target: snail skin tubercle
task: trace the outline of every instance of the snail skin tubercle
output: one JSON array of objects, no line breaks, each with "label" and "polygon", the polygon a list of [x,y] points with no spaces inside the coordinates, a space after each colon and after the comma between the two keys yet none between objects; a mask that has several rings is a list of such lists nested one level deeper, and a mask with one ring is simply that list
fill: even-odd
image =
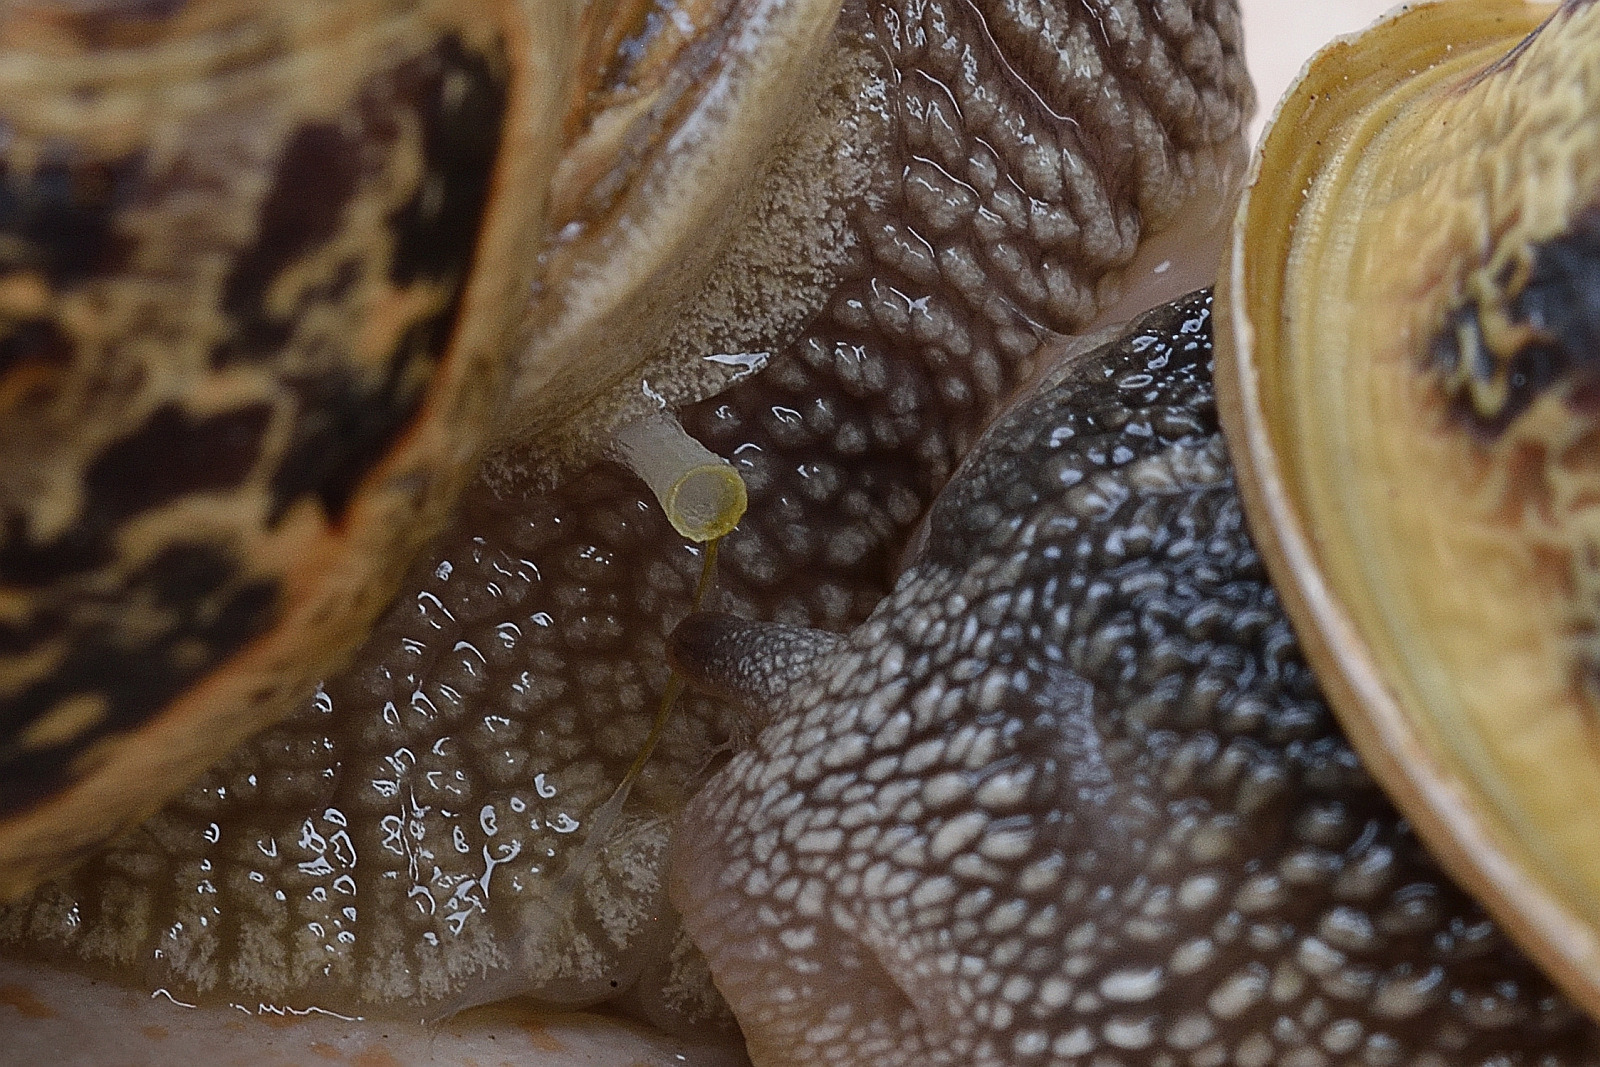
[{"label": "snail skin tubercle", "polygon": [[[548,475],[537,448],[501,452],[348,672],[326,681],[304,711],[258,737],[144,825],[5,913],[0,930],[15,952],[158,987],[180,1001],[426,1018],[513,994],[560,1006],[605,1003],[655,1027],[659,1062],[721,1055],[659,1034],[730,1035],[730,1006],[757,1063],[1491,1063],[1526,1055],[1554,1064],[1597,1062],[1593,1031],[1438,872],[1357,764],[1319,699],[1244,531],[1208,395],[1209,303],[1199,295],[1142,321],[1117,342],[1054,371],[1041,338],[1087,326],[1134,255],[1137,225],[1170,211],[1235,135],[1247,104],[1231,6],[1049,8],[1078,66],[1052,66],[1016,9],[964,3],[845,8],[835,33],[879,65],[873,97],[890,127],[862,197],[839,212],[845,246],[823,304],[757,375],[678,413],[691,434],[741,470],[751,509],[724,545],[713,608],[668,637],[688,606],[702,551],[675,537],[639,482],[609,461]],[[642,741],[667,673],[668,652],[694,685],[599,855],[573,871],[579,841]],[[56,990],[16,973],[42,1043],[63,1039]],[[1019,382],[1040,375],[975,449],[970,446]],[[1057,136],[1056,171],[1031,149]]]},{"label": "snail skin tubercle", "polygon": [[[728,1019],[661,897],[667,823],[742,726],[726,705],[687,698],[577,895],[555,892],[584,828],[638,750],[666,679],[665,635],[688,608],[699,552],[671,533],[638,481],[610,462],[583,461],[542,439],[502,448],[349,671],[328,680],[297,715],[218,767],[152,819],[6,912],[3,936],[19,955],[68,963],[194,1002],[429,1018],[519,992],[569,1006],[611,999],[664,1027],[714,1028]],[[692,435],[739,467],[751,510],[723,547],[715,607],[759,618],[843,630],[864,617],[888,588],[900,550],[939,487],[1010,392],[1036,372],[1033,356],[1043,336],[1086,328],[1132,275],[1180,285],[1170,252],[1219,230],[1242,149],[1238,135],[1251,101],[1232,3],[1019,6],[960,2],[845,5],[829,23],[804,92],[788,102],[742,205],[754,220],[801,217],[803,236],[730,244],[681,304],[685,360],[715,369],[719,384],[767,361],[759,375],[677,413]],[[627,217],[622,194],[589,215],[552,194],[549,216],[579,210],[546,239],[538,299],[560,292],[581,239]],[[626,99],[631,77],[663,72],[628,46],[600,66],[605,100]],[[558,144],[575,153],[592,147],[580,108]],[[749,314],[794,289],[811,294],[776,318]],[[632,385],[651,412],[669,384],[651,376]],[[682,29],[633,4],[650,33]],[[717,66],[716,53],[685,45],[681,54]],[[530,329],[560,317],[539,302]],[[727,46],[764,41],[754,24]],[[759,4],[691,11],[750,14]]]}]

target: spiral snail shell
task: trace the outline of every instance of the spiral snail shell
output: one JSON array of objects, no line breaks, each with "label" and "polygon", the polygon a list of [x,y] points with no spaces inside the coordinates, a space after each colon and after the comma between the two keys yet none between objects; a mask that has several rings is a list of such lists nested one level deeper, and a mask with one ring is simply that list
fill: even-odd
[{"label": "spiral snail shell", "polygon": [[[644,413],[641,374],[678,403],[730,376],[713,364],[636,345],[571,343],[626,315],[610,307],[647,287],[655,299],[696,284],[692,269],[664,282],[659,265],[693,248],[721,248],[717,185],[701,179],[713,157],[722,183],[739,184],[772,138],[766,98],[791,88],[833,21],[831,5],[754,3],[684,12],[682,33],[640,34],[641,4],[356,2],[333,5],[39,1],[0,11],[0,484],[4,648],[0,655],[0,896],[13,894],[145,815],[195,773],[288,709],[344,658],[388,600],[413,553],[436,531],[489,442],[510,433],[548,450],[552,426],[583,407],[588,444],[559,435],[564,458],[593,456],[627,412]],[[633,66],[596,59],[633,36]]]},{"label": "spiral snail shell", "polygon": [[1229,327],[1220,333],[1219,396],[1255,531],[1322,681],[1364,758],[1450,868],[1592,1014],[1600,1009],[1600,839],[1595,833],[1596,735],[1594,545],[1593,301],[1600,148],[1600,8],[1593,4],[1451,3],[1417,6],[1323,52],[1280,106],[1239,213],[1219,295]]}]

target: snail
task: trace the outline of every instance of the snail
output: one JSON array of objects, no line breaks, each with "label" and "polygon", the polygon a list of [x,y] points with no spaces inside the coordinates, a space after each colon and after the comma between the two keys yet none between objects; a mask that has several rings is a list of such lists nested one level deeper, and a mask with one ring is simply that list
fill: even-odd
[{"label": "snail", "polygon": [[[417,574],[420,583],[456,581],[447,590],[417,589],[379,630],[374,652],[315,696],[301,721],[259,741],[258,760],[319,752],[322,715],[395,686],[357,733],[412,727],[449,708],[508,638],[531,652],[553,618],[576,645],[589,705],[549,731],[571,767],[560,774],[502,759],[496,801],[467,812],[417,799],[412,787],[456,789],[455,773],[414,762],[448,758],[444,739],[371,751],[345,777],[427,809],[422,850],[455,857],[458,832],[478,870],[448,870],[442,887],[411,847],[414,809],[386,810],[362,841],[363,873],[393,845],[425,881],[396,903],[397,918],[428,924],[403,950],[436,958],[402,965],[404,990],[382,990],[434,1015],[494,990],[461,991],[461,979],[486,970],[475,949],[496,917],[472,897],[508,897],[496,827],[537,820],[547,850],[612,783],[590,748],[612,761],[638,747],[640,694],[660,684],[667,613],[682,612],[682,569],[698,565],[610,465],[562,498],[537,496],[561,469],[580,468],[626,424],[738,377],[773,349],[789,353],[742,402],[730,393],[680,413],[699,437],[731,456],[745,439],[736,419],[765,420],[767,486],[748,448],[740,460],[754,497],[778,502],[763,524],[753,516],[724,552],[724,606],[735,606],[732,577],[784,617],[844,626],[882,590],[895,546],[1006,392],[1027,375],[1040,330],[1081,328],[1113,301],[1118,277],[1151,272],[1171,258],[1145,231],[1162,231],[1173,248],[1223,223],[1249,94],[1231,3],[1173,7],[1158,30],[1138,5],[1106,23],[1072,3],[1048,11],[1076,66],[1048,64],[1023,13],[1004,6],[748,3],[662,12],[651,5],[504,5],[476,22],[478,37],[515,36],[514,11],[531,18],[532,74],[567,94],[520,86],[513,64],[505,90],[524,105],[518,163],[532,168],[534,236],[527,321],[508,326],[534,366],[495,371],[489,339],[466,386],[499,394],[500,411],[445,421],[484,431],[493,452],[451,545]],[[216,845],[328,885],[264,889],[262,914],[289,920],[313,898],[330,910],[305,926],[327,940],[255,991],[288,998],[282,979],[306,970],[348,993],[353,987],[323,953],[346,954],[353,921],[383,919],[369,888],[359,910],[343,897],[355,859],[345,810],[321,791],[322,771],[258,775],[229,764],[188,794],[206,808],[249,800],[280,806],[293,831],[213,818],[175,832],[201,850],[179,861],[196,892],[173,900],[184,910],[226,883],[205,851]],[[245,71],[258,52],[293,93],[303,47],[327,63],[347,44],[337,28],[375,23],[423,43],[455,17],[415,3],[292,17],[240,7],[44,4],[17,8],[25,48],[81,46],[79,69],[96,74],[96,48],[126,47],[133,78],[146,47],[210,85],[184,34],[219,42],[221,72]],[[187,740],[142,778],[143,797],[103,784],[91,817],[64,816],[56,798],[37,801],[10,824],[4,873],[13,891],[138,815],[155,792],[176,787]],[[512,599],[542,580],[581,601],[565,612],[529,607],[518,634],[466,635],[436,693],[405,683],[418,649],[433,661],[432,627],[470,616],[455,591],[482,576],[482,597]],[[219,930],[210,912],[163,920],[128,900],[99,896],[123,922],[144,913],[160,926],[152,959],[190,968],[201,993],[239,979],[210,947],[192,951],[170,940]],[[687,715],[636,791],[648,805],[663,809],[728,725],[726,713]],[[80,863],[76,875],[118,898],[148,861],[117,848]],[[663,542],[666,554],[615,589],[600,583],[616,543]],[[573,391],[593,386],[622,326],[636,333],[634,367],[600,397]],[[619,639],[639,643],[635,659],[620,658],[614,612],[637,596],[661,618]],[[564,995],[588,1000],[616,978],[607,944]],[[794,598],[769,570],[783,561],[797,573],[832,568],[835,578]],[[7,914],[14,933],[54,908],[60,884]],[[39,735],[71,753],[87,737],[70,714]],[[638,818],[616,834],[660,851],[660,819]],[[525,700],[555,702],[569,680],[531,676]],[[510,251],[484,268],[514,291],[521,276]],[[479,551],[472,525],[488,518],[513,535]],[[166,835],[161,814],[128,837],[136,851]],[[760,163],[757,181],[711,167],[729,159]],[[315,296],[342,291],[313,275],[288,281]],[[554,563],[535,563],[531,541],[556,536]],[[453,101],[461,86],[440,74],[429,101]],[[624,857],[596,877],[638,880]],[[249,894],[267,873],[253,868],[232,880]],[[811,511],[810,534],[796,541],[795,509]],[[932,343],[925,362],[900,360],[900,350]],[[781,240],[754,240],[739,227],[773,228]],[[154,725],[173,734],[186,724],[163,711]],[[927,398],[943,422],[905,407]],[[288,811],[315,796],[311,822]],[[551,340],[612,338],[597,349]],[[552,939],[529,933],[529,960]],[[588,543],[584,520],[613,542]],[[275,203],[258,175],[248,192]],[[550,429],[551,410],[578,421]],[[125,943],[100,961],[129,960]],[[406,56],[378,41],[380,59]],[[573,366],[537,356],[552,347]],[[494,196],[520,183],[494,178]],[[318,669],[309,651],[294,670]]]},{"label": "snail", "polygon": [[[1600,75],[1600,8],[1564,2],[1556,13],[1520,4],[1421,7],[1322,57],[1280,107],[1277,136],[1267,141],[1238,219],[1221,290],[1229,318],[1218,384],[1254,525],[1313,662],[1363,756],[1441,858],[1591,1014],[1600,1012],[1600,841],[1591,818],[1596,746],[1592,368],[1596,343],[1590,324],[1600,148],[1592,89]],[[1328,218],[1359,220],[1335,233]]]},{"label": "snail", "polygon": [[[1127,706],[1095,695],[1108,680],[1145,675],[1161,658],[1138,651],[1120,654],[1115,626],[1102,633],[1095,626],[1091,604],[1108,605],[1115,622],[1120,603],[1114,590],[1086,603],[1072,598],[1053,604],[1083,616],[1087,639],[1069,653],[1076,658],[1043,673],[1058,721],[1043,725],[1045,745],[1065,742],[1075,758],[1063,761],[1083,808],[1055,808],[1070,824],[1088,823],[1092,812],[1130,842],[1149,842],[1148,783],[1121,775],[1130,755],[1138,759],[1137,743],[1153,739],[1176,747],[1154,753],[1175,758],[1153,795],[1176,791],[1183,775],[1214,776],[1207,788],[1220,791],[1226,801],[1274,798],[1274,770],[1286,753],[1292,769],[1284,778],[1317,789],[1347,787],[1361,803],[1346,805],[1336,796],[1301,810],[1303,817],[1280,831],[1297,842],[1288,867],[1318,892],[1394,892],[1394,912],[1364,926],[1359,909],[1333,908],[1312,932],[1291,923],[1283,909],[1284,880],[1258,868],[1212,872],[1178,866],[1190,878],[1137,900],[1139,915],[1122,917],[1115,934],[1144,934],[1161,949],[1183,948],[1201,981],[1214,981],[1209,1013],[1196,1008],[1182,1016],[1175,1010],[1159,1029],[1137,1007],[1173,987],[1169,975],[1147,968],[1116,967],[1096,973],[1093,991],[1037,982],[1025,989],[1009,979],[1022,977],[1001,948],[985,958],[973,957],[974,996],[924,1010],[924,1004],[905,1007],[880,991],[937,996],[943,982],[962,975],[941,969],[938,952],[919,957],[913,940],[858,943],[887,953],[878,960],[888,974],[887,986],[864,986],[857,1015],[814,1020],[799,1034],[781,1015],[745,1006],[740,1015],[753,1051],[767,1062],[824,1054],[855,1057],[854,1062],[892,1062],[891,1057],[931,1053],[974,1057],[956,1062],[1044,1060],[1098,1054],[1155,1063],[1162,1051],[1181,1048],[1185,1055],[1224,1063],[1229,1050],[1221,1047],[1217,1019],[1245,1019],[1244,1029],[1227,1033],[1238,1063],[1364,1055],[1370,1062],[1394,1062],[1409,1050],[1423,1055],[1440,1047],[1403,1030],[1398,1035],[1370,1023],[1367,1013],[1353,1020],[1329,1014],[1331,1003],[1307,991],[1315,983],[1357,995],[1379,994],[1377,1005],[1394,1018],[1425,1016],[1437,1024],[1431,1032],[1447,1050],[1497,1048],[1572,1053],[1578,1063],[1593,1047],[1583,1021],[1513,961],[1503,943],[1421,857],[1420,851],[1385,809],[1332,732],[1303,668],[1297,669],[1284,621],[1270,610],[1273,603],[1243,541],[1218,438],[1205,413],[1201,337],[1209,314],[1194,300],[1143,321],[1114,346],[1081,359],[1062,374],[1046,373],[1040,390],[1028,393],[1016,412],[999,423],[960,472],[908,555],[911,562],[899,590],[878,607],[856,601],[845,582],[816,581],[807,595],[787,592],[774,562],[799,561],[794,569],[840,573],[888,562],[876,529],[898,531],[900,537],[918,520],[918,493],[932,495],[929,483],[943,480],[951,443],[899,462],[901,483],[919,487],[899,497],[890,492],[876,510],[865,494],[840,493],[840,483],[854,473],[845,463],[816,461],[818,443],[834,442],[839,456],[878,436],[882,446],[938,439],[897,402],[917,387],[876,354],[847,346],[799,346],[800,358],[777,359],[745,394],[731,393],[683,412],[685,424],[712,443],[743,437],[757,423],[767,452],[741,458],[751,484],[753,548],[727,547],[723,609],[771,597],[762,614],[776,624],[731,622],[724,617],[694,619],[673,641],[673,653],[686,673],[702,685],[737,699],[759,717],[772,716],[764,731],[731,718],[714,703],[680,720],[676,745],[702,753],[718,731],[754,734],[741,739],[739,750],[686,821],[694,832],[678,846],[686,856],[731,841],[737,857],[793,861],[792,841],[768,848],[758,823],[728,809],[739,801],[739,784],[765,774],[777,790],[830,785],[815,770],[792,774],[782,747],[805,733],[805,716],[830,700],[845,702],[860,694],[860,706],[843,708],[835,736],[823,725],[813,732],[830,744],[816,747],[815,763],[829,759],[836,770],[858,766],[866,734],[852,733],[851,722],[902,709],[898,669],[908,667],[912,677],[926,680],[928,664],[918,667],[905,649],[938,649],[941,641],[975,641],[980,658],[972,678],[958,678],[944,712],[964,712],[968,700],[993,701],[991,726],[1014,718],[1009,698],[1027,705],[1032,693],[1025,686],[1010,686],[1005,656],[1036,649],[1041,657],[1054,639],[1004,626],[1006,604],[1046,603],[1048,580],[1011,581],[1011,556],[1000,557],[1008,538],[1028,528],[1027,516],[1071,523],[1101,521],[1126,489],[1168,493],[1165,504],[1149,504],[1149,514],[1166,516],[1165,506],[1187,507],[1193,529],[1205,534],[1162,564],[1151,542],[1166,550],[1166,526],[1115,516],[1108,534],[1068,530],[1063,540],[1043,539],[1038,556],[1022,552],[1023,566],[1053,559],[1050,548],[1120,553],[1142,570],[1137,577],[1198,585],[1233,577],[1237,595],[1252,598],[1235,634],[1228,614],[1201,603],[1195,627],[1202,659],[1212,669],[1198,699],[1158,689],[1141,702],[1136,697]],[[530,496],[515,502],[523,510],[505,541],[513,552],[496,549],[468,524],[458,549],[446,549],[420,572],[423,588],[387,625],[396,656],[386,662],[373,658],[345,685],[328,685],[305,718],[263,741],[258,756],[302,769],[282,776],[270,797],[244,764],[224,768],[197,787],[171,815],[156,819],[136,842],[102,860],[81,891],[70,886],[50,891],[7,919],[9,931],[53,929],[38,942],[75,939],[79,929],[105,931],[114,912],[120,922],[150,906],[154,896],[138,886],[193,886],[173,901],[176,911],[154,908],[160,912],[152,927],[176,919],[185,926],[157,942],[162,956],[192,987],[203,986],[207,972],[238,982],[240,957],[225,958],[206,940],[211,890],[247,894],[256,873],[295,893],[293,904],[279,911],[292,923],[318,922],[315,959],[299,976],[324,987],[347,978],[337,972],[354,953],[339,954],[340,880],[370,869],[375,860],[397,875],[449,856],[458,831],[470,857],[482,856],[475,877],[415,884],[426,889],[444,887],[432,903],[453,905],[463,928],[481,937],[489,910],[526,876],[510,848],[514,816],[530,817],[550,832],[517,838],[525,847],[545,847],[561,833],[562,801],[583,790],[603,796],[604,787],[572,776],[542,774],[526,760],[526,726],[521,734],[492,738],[496,731],[515,732],[518,724],[465,712],[503,660],[509,642],[532,664],[505,687],[528,701],[558,698],[559,681],[539,665],[559,652],[554,637],[597,650],[586,675],[584,697],[599,691],[599,680],[609,693],[651,688],[637,671],[611,669],[603,663],[631,640],[653,662],[665,651],[664,634],[628,635],[609,616],[623,600],[618,588],[658,599],[681,598],[697,559],[678,547],[663,563],[607,579],[618,572],[610,554],[660,537],[661,519],[640,504],[638,491],[614,469],[596,468],[578,498]],[[806,965],[807,938],[820,933],[782,918],[784,907],[811,908],[813,894],[797,879],[792,892],[772,869],[765,888],[751,885],[743,897],[724,893],[733,865],[681,861],[674,876],[677,900],[695,929],[696,913],[735,915],[745,906],[779,915],[774,942],[755,939],[733,948],[767,955],[768,961],[795,961],[791,974],[819,973]],[[387,809],[412,818],[421,835],[407,845],[407,817],[392,825],[395,862],[386,858],[383,830],[361,838],[351,828],[380,804],[327,806],[318,763],[305,761],[332,733],[324,726],[358,694],[376,700],[393,721],[379,713],[363,728],[374,741],[371,756],[345,773],[394,803]],[[970,860],[951,869],[962,878],[983,878],[985,860],[992,863],[1037,859],[1027,826],[986,824],[1007,819],[952,818],[950,833],[936,833],[929,819],[907,817],[906,848],[930,851],[936,866],[954,856]],[[1241,894],[1260,904],[1261,923],[1238,922],[1235,941],[1222,944],[1225,952],[1261,953],[1248,961],[1229,957],[1238,969],[1207,974],[1206,937],[1178,946],[1170,939],[1186,928],[1171,918],[1173,911],[1216,909],[1226,921],[1230,905],[1219,894]],[[1423,944],[1448,935],[1448,944],[1440,949],[1452,968],[1448,980],[1434,977],[1430,967],[1383,975],[1350,960],[1376,943],[1381,956],[1386,940],[1408,937]],[[982,805],[1012,803],[1015,811],[1029,811],[1029,784],[998,773],[977,809],[963,805],[962,782],[901,778],[928,794],[928,803],[949,803],[957,813],[982,814]],[[1278,665],[1285,675],[1278,705],[1255,705],[1214,677],[1241,662],[1240,649],[1248,649],[1251,663]],[[1202,727],[1186,747],[1160,730],[1164,714],[1193,729],[1193,718],[1216,712],[1248,750],[1252,730],[1266,730],[1265,753],[1207,744]],[[970,912],[928,934],[935,943],[945,929],[951,935],[966,938],[963,923],[1002,935],[1019,910],[981,895],[963,904]],[[1230,843],[1226,806],[1216,813],[1223,823],[1190,839],[1194,824],[1174,819],[1172,840],[1222,856]],[[844,854],[828,821],[837,809],[821,801],[801,813],[817,820],[805,849],[823,859]],[[620,855],[610,869],[595,867],[598,894],[578,905],[589,910],[602,928],[607,917],[606,885],[640,877]],[[1041,973],[1104,962],[1092,922],[1070,931],[1089,939],[1072,954],[1043,960]],[[241,800],[281,804],[289,814],[281,829],[269,827],[270,814],[253,825],[216,817]],[[456,796],[472,796],[485,782],[516,780],[503,802],[448,814],[443,807],[453,789]],[[983,756],[1003,741],[985,740],[980,729],[959,745],[922,746],[923,756],[934,761]],[[836,379],[843,399],[830,408],[774,404],[771,390],[787,390],[790,397],[814,395],[818,381]],[[273,952],[289,957],[281,943],[274,949],[270,915],[273,889],[261,893],[260,923],[250,941],[258,959]],[[742,996],[786,998],[783,985],[764,980],[746,987],[738,978],[725,979],[739,1009]],[[806,521],[836,500],[853,523],[826,527],[834,532],[811,539],[806,532],[817,528]],[[619,838],[639,842],[641,855],[651,850],[649,811],[638,812],[618,829]],[[637,983],[635,1009],[660,1012],[672,983]],[[585,755],[582,720],[537,727]],[[1065,501],[1078,512],[1062,511],[1062,499],[1038,491],[1038,477],[1070,489],[1068,475],[1084,477],[1084,489]],[[375,756],[399,736],[395,731],[412,728],[434,743],[428,748],[391,748],[392,764]],[[1001,1016],[1002,1004],[1033,1008],[1035,1019],[1050,1019],[1050,1027],[1014,1026]],[[990,615],[948,598],[952,585],[986,595],[993,605]],[[1063,884],[1046,862],[1029,877],[1047,900]],[[646,801],[688,791],[661,774],[656,782],[641,782]],[[946,382],[960,385],[960,375],[927,379],[945,391],[924,387],[948,406],[966,399]],[[577,982],[636,977],[637,964],[625,961]],[[896,769],[913,756],[901,747],[892,728],[883,733],[887,756]],[[829,637],[801,624],[818,622],[841,631],[870,609],[875,611],[847,637]],[[936,870],[922,903],[932,915],[947,899]],[[448,981],[443,953],[412,956],[421,972],[435,965],[434,978]],[[640,732],[615,726],[618,736],[600,738],[600,745],[625,750]],[[1340,871],[1337,852],[1345,845],[1360,844],[1351,855],[1368,857],[1348,871]],[[1124,735],[1101,742],[1108,715],[1114,720],[1125,709]],[[869,471],[862,483],[892,484],[893,463]],[[699,936],[717,961],[727,947],[701,924]],[[1147,859],[1145,852],[1089,862],[1118,868]],[[494,622],[509,605],[522,629],[513,635]],[[843,300],[839,320],[829,322],[850,340],[848,315],[859,312]],[[1299,1013],[1285,1024],[1268,1004],[1294,1002]],[[1171,624],[1171,606],[1149,603],[1153,622]],[[330,906],[314,917],[306,912],[320,887]],[[838,928],[853,933],[879,919],[856,917]],[[568,590],[569,600],[537,600],[543,589]],[[1228,778],[1228,770],[1264,769],[1261,778]],[[863,964],[855,949],[824,963]],[[1056,465],[1027,461],[1066,447]],[[758,507],[763,498],[780,504],[765,523]],[[1388,881],[1397,869],[1417,876],[1398,888]],[[791,475],[785,462],[790,454],[811,458]],[[859,409],[880,409],[895,418],[861,419]],[[558,623],[568,630],[541,639],[538,629]],[[988,1042],[972,1036],[976,1020],[994,1035]],[[624,928],[631,922],[624,906],[609,914]],[[1105,393],[1108,379],[1137,399]],[[491,496],[478,506],[479,517],[500,506]],[[419,928],[416,914],[388,921]],[[458,751],[477,745],[481,754],[463,761]],[[1030,936],[1052,937],[1047,923],[1030,930]],[[1162,567],[1202,563],[1162,577]],[[1168,351],[1174,358],[1156,367],[1154,357]],[[1507,1021],[1527,1028],[1507,1031],[1494,1024]],[[995,34],[993,22],[967,28]],[[1182,642],[1165,653],[1183,660]],[[1293,755],[1294,741],[1304,742],[1308,752]],[[1000,682],[962,688],[995,675]],[[819,704],[807,704],[801,693],[819,695]],[[1396,934],[1395,924],[1410,923],[1409,934]],[[755,838],[749,846],[739,845],[744,830]],[[222,858],[246,859],[225,870]],[[591,1000],[594,989],[579,989],[578,996]],[[1112,663],[1133,665],[1119,676]],[[1092,572],[1076,572],[1092,588]],[[743,879],[761,875],[747,864]],[[1213,686],[1213,701],[1203,699],[1206,685]],[[468,966],[483,966],[484,957],[466,960]],[[861,897],[855,890],[844,890],[844,900]],[[1369,813],[1378,828],[1365,833]],[[1064,1007],[1081,1013],[1064,1021]],[[714,1009],[699,1017],[715,1024]],[[909,306],[916,290],[902,291]],[[456,643],[446,653],[437,642]],[[981,373],[968,386],[984,384]]]}]

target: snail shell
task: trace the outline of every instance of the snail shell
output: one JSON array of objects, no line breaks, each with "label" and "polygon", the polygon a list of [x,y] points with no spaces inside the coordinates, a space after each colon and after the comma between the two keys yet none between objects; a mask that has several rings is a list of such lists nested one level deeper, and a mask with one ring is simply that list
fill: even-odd
[{"label": "snail shell", "polygon": [[0,373],[0,492],[5,648],[0,657],[0,811],[13,815],[0,829],[1,892],[10,892],[148,810],[169,790],[301,695],[382,608],[410,553],[441,520],[480,446],[461,429],[488,421],[538,216],[528,198],[550,153],[499,150],[552,89],[536,74],[537,46],[495,6],[370,2],[341,5],[14,3],[0,17]]},{"label": "snail shell", "polygon": [[[810,70],[838,6],[827,2],[700,5],[672,32],[645,32],[649,5],[382,0],[266,6],[233,0],[185,4],[37,1],[0,11],[0,758],[0,898],[14,894],[144,815],[206,765],[285,712],[345,657],[389,599],[413,553],[437,529],[488,442],[511,426],[532,448],[581,408],[590,435],[558,435],[566,460],[592,458],[615,423],[647,406],[638,381],[647,372],[676,400],[693,399],[726,383],[730,371],[683,352],[624,351],[597,338],[640,288],[665,307],[700,275],[646,269],[700,246],[720,250],[717,189],[741,184],[774,136],[773,103]],[[632,64],[597,59],[621,48]]]},{"label": "snail shell", "polygon": [[1597,543],[1596,335],[1592,326],[1600,171],[1600,5],[1536,5],[1488,0],[1418,6],[1322,52],[1282,104],[1253,169],[1221,282],[1218,394],[1253,526],[1318,673],[1364,758],[1448,867],[1592,1014],[1600,1009],[1600,707],[1596,702]]}]

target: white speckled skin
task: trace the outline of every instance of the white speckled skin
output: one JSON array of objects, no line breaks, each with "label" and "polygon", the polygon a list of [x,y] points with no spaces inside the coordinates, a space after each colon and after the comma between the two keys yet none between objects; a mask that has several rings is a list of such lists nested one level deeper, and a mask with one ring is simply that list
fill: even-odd
[{"label": "white speckled skin", "polygon": [[1428,858],[1401,818],[1368,779],[1323,703],[1245,530],[1210,396],[1209,295],[1201,294],[1142,317],[1121,340],[1070,365],[1055,383],[1018,405],[978,445],[932,509],[928,540],[884,603],[847,637],[716,616],[691,616],[674,635],[674,660],[697,681],[744,700],[764,728],[689,805],[679,829],[669,891],[738,1017],[757,1065],[1222,1065],[1600,1063],[1598,1036]]}]

